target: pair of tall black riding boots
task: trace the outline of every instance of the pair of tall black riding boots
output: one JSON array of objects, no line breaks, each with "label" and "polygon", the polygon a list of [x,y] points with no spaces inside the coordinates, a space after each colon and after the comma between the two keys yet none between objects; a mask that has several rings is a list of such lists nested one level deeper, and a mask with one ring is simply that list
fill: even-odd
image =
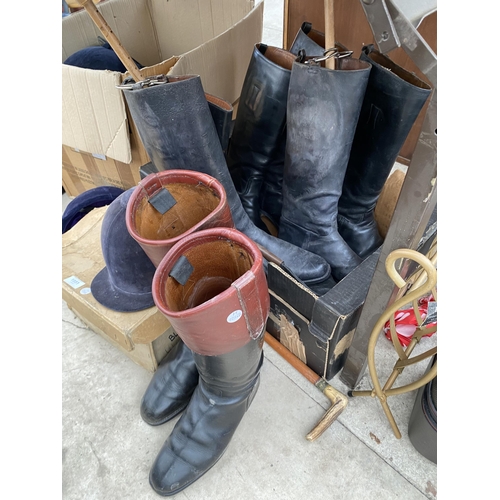
[{"label": "pair of tall black riding boots", "polygon": [[[383,243],[374,218],[375,205],[402,146],[431,91],[430,86],[370,46],[363,47],[359,60],[349,57],[338,58],[335,71],[314,62],[314,57],[323,56],[324,50],[319,44],[323,36],[304,23],[289,52],[260,44],[255,47],[243,88],[227,156],[230,169],[243,205],[254,224],[265,230],[262,215],[278,230],[278,237],[322,257],[330,264],[333,278],[337,281],[343,278]],[[341,46],[337,46],[337,56],[349,55]],[[296,57],[302,50],[304,62],[298,62]]]},{"label": "pair of tall black riding boots", "polygon": [[[428,86],[370,48],[365,48],[359,60],[350,57],[338,60],[338,69],[327,69],[302,54],[302,62],[291,52],[257,43],[254,49],[244,83],[229,147],[225,156],[219,131],[227,130],[232,108],[220,100],[219,113],[214,113],[214,103],[209,107],[199,76],[163,77],[151,84],[147,81],[123,85],[124,95],[146,151],[157,170],[195,170],[215,177],[225,189],[235,228],[283,262],[289,271],[309,286],[332,278],[340,280],[380,243],[372,212],[381,189],[404,140],[430,91]],[[181,340],[160,364],[141,401],[141,417],[151,425],[161,425],[186,410],[157,456],[150,472],[150,484],[158,494],[166,496],[177,494],[198,479],[213,466],[224,452],[257,391],[262,358],[262,332],[240,349],[219,353],[223,335],[230,343],[232,323],[237,317],[230,314],[224,321],[223,331],[211,324],[204,325],[203,337],[209,351],[192,350],[186,345],[195,346],[187,319],[178,323]],[[279,228],[279,237],[272,236],[262,222],[262,214]],[[252,301],[243,315],[245,322],[252,318]],[[233,178],[241,181],[235,188]]]}]

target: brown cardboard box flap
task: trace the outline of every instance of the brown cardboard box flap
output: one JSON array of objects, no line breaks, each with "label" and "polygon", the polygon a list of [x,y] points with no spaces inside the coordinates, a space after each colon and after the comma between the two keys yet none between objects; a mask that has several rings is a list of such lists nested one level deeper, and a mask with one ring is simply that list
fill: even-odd
[{"label": "brown cardboard box flap", "polygon": [[119,72],[89,70],[77,67],[62,65],[62,143],[82,151],[113,158],[124,163],[130,163],[132,159],[126,110],[122,92],[117,86],[121,83],[122,76]]},{"label": "brown cardboard box flap", "polygon": [[383,238],[386,236],[400,193],[405,177],[405,173],[397,167],[391,174],[384,185],[375,208],[374,215],[380,233]]},{"label": "brown cardboard box flap", "polygon": [[[143,66],[148,67],[165,63],[172,75],[187,74],[199,74],[207,92],[232,102],[238,99],[254,43],[260,42],[262,34],[263,2],[256,4],[254,0],[195,0],[188,2],[177,0],[108,0],[98,7],[104,18],[127,52]],[[62,64],[63,121],[62,145],[91,154],[103,160],[110,158],[129,165],[132,161],[130,138],[130,124],[127,119],[126,105],[122,90],[116,88],[123,78],[124,74],[116,72],[78,68]],[[62,19],[62,61],[77,51],[89,46],[97,46],[102,35],[86,11],[80,11]]]},{"label": "brown cardboard box flap", "polygon": [[167,1],[163,0],[150,0],[151,8],[151,16],[154,22],[155,30],[155,35],[158,41],[160,60],[166,59],[171,56],[184,54],[206,43],[232,27],[246,16],[254,7],[256,2],[252,0],[200,0],[196,1],[174,0]]},{"label": "brown cardboard box flap", "polygon": [[[149,5],[151,0],[108,0],[98,5],[98,9],[111,29],[127,52],[137,61],[144,66],[155,64],[161,60],[161,54],[155,32],[154,24]],[[77,51],[87,47],[100,45],[99,38],[104,38],[101,32],[86,11],[82,9],[62,19],[62,62]]]},{"label": "brown cardboard box flap", "polygon": [[230,29],[226,31],[193,50],[180,56],[178,61],[170,70],[169,75],[199,74],[205,91],[234,104],[240,96],[243,83],[255,43],[261,42],[264,2],[260,2],[252,11]]}]

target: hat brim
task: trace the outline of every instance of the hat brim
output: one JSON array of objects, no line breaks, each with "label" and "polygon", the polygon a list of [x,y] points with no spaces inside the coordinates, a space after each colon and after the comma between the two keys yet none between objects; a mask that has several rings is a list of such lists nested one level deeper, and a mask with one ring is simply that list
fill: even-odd
[{"label": "hat brim", "polygon": [[132,293],[121,290],[114,286],[109,275],[108,268],[104,267],[93,279],[91,285],[91,292],[95,299],[101,304],[108,308],[118,312],[135,312],[147,309],[155,305],[153,298],[152,292]]}]

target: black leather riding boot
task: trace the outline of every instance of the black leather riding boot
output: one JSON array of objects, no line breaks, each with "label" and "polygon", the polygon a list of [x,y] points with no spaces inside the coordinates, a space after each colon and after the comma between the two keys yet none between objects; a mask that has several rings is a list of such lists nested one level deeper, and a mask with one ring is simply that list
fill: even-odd
[{"label": "black leather riding boot", "polygon": [[[300,50],[304,50],[306,56],[322,56],[324,52],[325,38],[325,34],[312,28],[312,24],[308,22],[303,22],[297,33],[289,51],[294,54],[298,54]],[[347,51],[346,47],[339,43],[334,43],[339,52],[345,52]]]},{"label": "black leather riding boot", "polygon": [[[212,117],[223,152],[226,154],[232,129],[232,124],[233,106],[226,101],[210,94],[205,93],[210,112]],[[151,161],[141,167],[141,178],[142,178],[151,173],[158,173],[159,170]]]},{"label": "black leather riding boot", "polygon": [[278,142],[278,147],[275,158],[279,158],[279,161],[275,161],[270,163],[265,173],[260,199],[260,209],[261,215],[267,218],[273,225],[277,232],[279,229],[279,224],[281,216],[282,206],[282,194],[283,174],[286,140],[286,128],[285,128]]},{"label": "black leather riding boot", "polygon": [[279,237],[325,258],[331,266],[333,279],[339,281],[361,263],[361,259],[353,252],[338,233],[336,220],[338,200],[340,196],[352,142],[371,67],[368,63],[352,58],[337,60],[338,69],[332,70],[314,64],[294,63],[290,80],[287,115],[287,139],[283,186],[283,207],[279,233]]},{"label": "black leather riding boot", "polygon": [[296,277],[308,285],[318,283],[330,278],[330,267],[323,258],[270,235],[256,227],[249,218],[243,207],[230,175],[203,89],[200,77],[195,74],[178,77],[163,77],[164,83],[149,86],[143,82],[136,84],[126,84],[121,86],[133,119],[145,148],[151,160],[158,170],[179,169],[187,169],[205,173],[217,179],[225,189],[235,227],[261,246],[277,256]]},{"label": "black leather riding boot", "polygon": [[162,424],[173,418],[186,408],[198,383],[198,373],[192,352],[180,339],[177,343],[161,362],[153,376],[141,400],[140,411],[141,416],[146,423],[153,426]]},{"label": "black leather riding boot", "polygon": [[264,329],[269,311],[270,301],[263,266],[263,259],[257,246],[247,237],[235,229],[225,228],[214,228],[193,233],[175,245],[162,260],[153,280],[153,295],[158,308],[169,320],[180,337],[192,351],[199,374],[199,382],[187,407],[159,452],[150,471],[150,484],[157,493],[164,496],[175,495],[197,480],[218,462],[225,451],[257,392],[263,357]]},{"label": "black leather riding boot", "polygon": [[369,62],[372,67],[359,118],[338,206],[338,230],[346,242],[361,258],[365,258],[383,243],[374,218],[374,211],[378,198],[402,147],[415,121],[431,92],[431,87],[414,75],[393,62],[370,45],[363,47],[360,60]]},{"label": "black leather riding boot", "polygon": [[150,472],[150,484],[157,493],[163,496],[171,496],[181,491],[197,480],[216,464],[226,450],[238,426],[253,400],[259,385],[259,374],[263,359],[262,351],[263,335],[233,353],[217,356],[194,356],[200,375],[200,381],[186,409],[157,455]]},{"label": "black leather riding boot", "polygon": [[205,93],[210,112],[212,117],[223,152],[226,153],[232,129],[232,125],[233,105],[222,99],[207,93]]},{"label": "black leather riding boot", "polygon": [[282,49],[261,44],[255,45],[245,78],[238,106],[237,113],[227,155],[228,166],[243,206],[250,219],[258,228],[268,231],[261,218],[261,210],[278,227],[282,203],[281,187],[286,137],[286,105],[291,68],[295,58],[291,53]]}]

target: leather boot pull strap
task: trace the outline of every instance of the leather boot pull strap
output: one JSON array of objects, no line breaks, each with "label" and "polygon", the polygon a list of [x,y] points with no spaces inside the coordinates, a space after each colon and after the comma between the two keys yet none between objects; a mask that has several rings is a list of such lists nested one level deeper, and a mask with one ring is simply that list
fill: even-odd
[{"label": "leather boot pull strap", "polygon": [[159,213],[164,214],[174,206],[177,202],[167,188],[161,188],[160,190],[148,199],[148,201]]},{"label": "leather boot pull strap", "polygon": [[303,63],[306,57],[306,53],[305,49],[299,49],[297,56],[295,60],[296,62]]},{"label": "leather boot pull strap", "polygon": [[307,34],[311,31],[312,27],[312,23],[305,21],[304,21],[301,26],[301,30],[306,34]]},{"label": "leather boot pull strap", "polygon": [[268,313],[268,306],[264,310],[262,297],[264,293],[268,296],[267,286],[264,292],[262,288],[261,283],[253,271],[249,271],[245,276],[244,281],[237,284],[233,283],[232,285],[236,290],[241,308],[242,314],[247,326],[247,330],[250,338],[255,340],[262,334],[265,327]]},{"label": "leather boot pull strap", "polygon": [[361,49],[364,54],[368,55],[372,52],[373,52],[375,48],[373,44],[370,44],[363,46],[362,49]]},{"label": "leather boot pull strap", "polygon": [[190,277],[194,270],[193,266],[191,264],[187,258],[183,254],[177,261],[172,268],[169,274],[169,276],[176,280],[180,285],[185,285],[187,281]]}]

